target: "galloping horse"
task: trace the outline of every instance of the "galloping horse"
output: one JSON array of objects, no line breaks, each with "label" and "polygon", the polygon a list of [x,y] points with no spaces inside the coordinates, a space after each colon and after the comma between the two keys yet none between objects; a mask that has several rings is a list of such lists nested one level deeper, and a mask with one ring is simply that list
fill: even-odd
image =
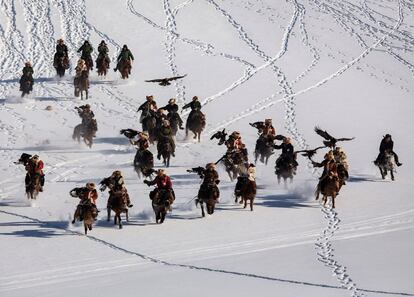
[{"label": "galloping horse", "polygon": [[70,68],[69,67],[69,62],[67,57],[63,55],[61,56],[56,57],[54,65],[54,67],[56,70],[57,74],[59,77],[63,77],[65,74],[66,69]]},{"label": "galloping horse", "polygon": [[384,179],[385,179],[389,171],[391,178],[391,180],[395,180],[394,174],[395,170],[395,160],[393,154],[386,151],[383,156],[383,158],[380,158],[380,159],[377,166],[378,166],[383,180]]},{"label": "galloping horse", "polygon": [[174,200],[174,196],[172,192],[163,189],[159,190],[156,189],[150,193],[150,198],[152,201],[152,205],[156,218],[156,223],[161,225],[164,221],[166,216],[167,211],[170,210]]},{"label": "galloping horse", "polygon": [[339,192],[341,185],[341,181],[338,176],[329,176],[321,187],[321,191],[323,204],[325,206],[327,202],[327,198],[331,196],[332,204],[332,208],[335,208],[335,199]]},{"label": "galloping horse", "polygon": [[211,216],[214,212],[215,208],[215,204],[216,204],[220,194],[219,190],[216,184],[202,184],[200,187],[198,194],[198,198],[196,200],[196,206],[200,203],[202,213],[202,217],[205,217],[204,204],[205,202],[206,206],[207,212]]},{"label": "galloping horse", "polygon": [[204,129],[206,125],[206,122],[205,115],[199,111],[195,111],[193,116],[192,117],[187,119],[186,126],[186,136],[188,136],[188,131],[190,130],[194,135],[193,139],[197,139],[199,143],[201,139],[201,133]]},{"label": "galloping horse", "polygon": [[82,71],[81,75],[79,77],[75,77],[74,82],[74,88],[75,86],[74,93],[75,97],[79,97],[79,95],[81,96],[81,100],[83,100],[83,93],[85,92],[86,99],[88,99],[89,79],[88,77],[89,75],[88,71]]},{"label": "galloping horse", "polygon": [[273,146],[272,146],[274,138],[274,137],[270,135],[266,137],[261,136],[257,139],[256,144],[256,148],[254,153],[255,155],[255,162],[256,164],[259,157],[261,162],[266,164],[267,165],[269,158],[273,153]]},{"label": "galloping horse", "polygon": [[73,140],[78,140],[76,141],[80,142],[80,137],[82,136],[86,145],[90,148],[92,147],[93,142],[93,138],[94,138],[97,131],[97,123],[95,119],[91,119],[87,124],[87,125],[80,124],[76,126],[75,125],[74,131],[72,136]]},{"label": "galloping horse", "polygon": [[158,154],[159,154],[162,156],[164,165],[167,167],[171,166],[170,165],[170,160],[172,152],[172,148],[170,142],[168,138],[163,138],[161,139],[160,139],[157,145]]},{"label": "galloping horse", "polygon": [[98,76],[102,76],[106,77],[108,69],[109,69],[110,65],[110,60],[108,56],[106,54],[105,56],[99,55],[96,61],[97,70]]},{"label": "galloping horse", "polygon": [[154,169],[153,171],[154,163],[153,154],[148,150],[137,150],[137,152],[134,159],[134,168],[137,173],[140,179],[142,174],[144,177],[148,177],[152,175],[155,171]]},{"label": "galloping horse", "polygon": [[[109,193],[110,195],[108,199],[107,208],[107,221],[110,221],[111,214],[111,210],[115,212],[114,221],[114,225],[118,224],[119,229],[123,228],[121,217],[121,213],[125,213],[127,222],[129,221],[127,201],[126,195],[128,195],[127,190],[117,191],[110,190]],[[100,182],[101,187],[99,189],[104,192],[109,185],[109,180],[106,178]]]},{"label": "galloping horse", "polygon": [[257,190],[257,186],[255,180],[247,177],[238,177],[234,193],[235,195],[235,204],[236,202],[237,204],[239,196],[241,198],[239,203],[241,204],[245,203],[243,209],[247,207],[248,200],[250,204],[250,210],[253,211],[253,206],[256,195]]}]

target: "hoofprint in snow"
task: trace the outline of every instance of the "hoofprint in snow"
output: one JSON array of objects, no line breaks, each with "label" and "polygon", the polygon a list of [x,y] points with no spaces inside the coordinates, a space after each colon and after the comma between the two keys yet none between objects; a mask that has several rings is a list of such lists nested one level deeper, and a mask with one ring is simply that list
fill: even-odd
[{"label": "hoofprint in snow", "polygon": [[[0,269],[0,296],[70,296],[110,295],[135,296],[139,293],[151,296],[252,296],[414,296],[414,287],[411,280],[414,202],[410,199],[413,186],[411,149],[414,143],[409,130],[413,111],[412,96],[414,6],[408,1],[244,1],[192,0],[126,1],[122,4],[107,0],[97,3],[82,1],[20,1],[4,0],[0,14],[0,138],[1,142],[0,201],[0,234],[3,250]],[[214,215],[203,219],[193,200],[201,180],[195,175],[185,170],[217,161],[225,150],[209,139],[211,134],[223,128],[240,131],[252,157],[257,134],[247,123],[272,118],[278,134],[292,136],[296,149],[320,146],[320,139],[312,130],[317,124],[337,135],[355,135],[355,141],[342,144],[350,162],[351,178],[338,196],[336,211],[321,208],[313,196],[318,174],[310,170],[307,159],[299,159],[298,173],[287,189],[276,183],[273,166],[277,154],[271,158],[268,166],[257,164],[258,193],[254,212],[244,210],[232,201],[234,185],[220,168],[220,202]],[[150,189],[138,179],[131,165],[135,150],[118,131],[124,128],[140,129],[138,107],[151,93],[161,107],[174,96],[181,105],[197,94],[207,117],[207,127],[200,144],[184,139],[183,133],[178,133],[176,155],[167,171],[172,178],[177,198],[163,225],[156,225],[148,194]],[[73,66],[63,79],[55,79],[51,58],[58,37],[63,37],[69,46],[72,67],[79,55],[75,52],[87,37],[95,48],[102,38],[109,44],[112,62],[125,43],[135,55],[131,77],[125,82],[112,72],[102,79],[92,72],[89,103],[96,115],[99,130],[92,149],[71,141],[72,130],[80,121],[74,107],[87,103],[73,98]],[[69,196],[69,190],[90,181],[97,183],[115,170],[122,170],[134,206],[130,211],[130,220],[120,231],[104,218],[107,194],[101,194],[97,201],[101,214],[89,236],[83,236],[83,226],[70,224],[77,200]],[[23,152],[39,154],[46,164],[46,188],[36,201],[28,201],[24,194],[24,167],[13,164]],[[396,173],[396,181],[381,180],[378,169],[373,165],[381,138],[386,132],[393,135],[396,150],[404,164]],[[33,94],[24,99],[19,99],[18,84],[21,68],[26,60],[33,60],[36,81]],[[167,87],[143,82],[152,77],[169,77],[185,73],[189,75]],[[322,160],[323,153],[313,159]]]}]

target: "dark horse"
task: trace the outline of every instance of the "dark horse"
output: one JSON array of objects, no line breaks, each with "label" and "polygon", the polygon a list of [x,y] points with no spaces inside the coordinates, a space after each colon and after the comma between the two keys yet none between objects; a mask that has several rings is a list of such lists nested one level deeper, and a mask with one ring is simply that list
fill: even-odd
[{"label": "dark horse", "polygon": [[[75,212],[74,217],[72,223],[74,223],[77,219],[83,221],[85,234],[87,234],[88,229],[90,232],[92,229],[93,224],[95,221],[98,215],[98,210],[94,204],[93,204],[89,201],[79,204]],[[82,192],[86,189],[84,188],[75,188],[70,191],[70,195],[73,197],[80,198],[84,193]]]},{"label": "dark horse", "polygon": [[242,208],[246,208],[247,206],[248,200],[250,204],[250,210],[253,211],[253,207],[255,196],[256,198],[257,187],[256,183],[254,179],[250,179],[247,177],[238,177],[234,193],[235,195],[235,203],[239,202],[238,201],[238,198],[240,198],[240,204],[244,203],[244,207]]},{"label": "dark horse", "polygon": [[147,131],[149,136],[149,141],[152,145],[157,139],[157,122],[156,118],[152,113],[148,112],[149,113],[142,114],[141,117],[142,129],[143,131]]},{"label": "dark horse", "polygon": [[200,187],[196,201],[196,206],[200,203],[202,213],[202,217],[205,217],[204,204],[203,206],[204,202],[206,204],[207,212],[211,216],[214,212],[215,208],[215,204],[216,204],[220,194],[219,190],[216,184],[205,184],[203,183]]},{"label": "dark horse", "polygon": [[152,201],[152,205],[156,218],[156,223],[161,225],[164,221],[166,216],[167,211],[170,210],[174,200],[175,200],[173,192],[163,189],[155,189],[154,191],[150,192],[150,198]]},{"label": "dark horse", "polygon": [[284,184],[286,188],[287,185],[287,179],[290,179],[290,183],[294,182],[293,181],[293,178],[296,172],[296,167],[293,161],[281,156],[281,159],[276,161],[275,172],[275,173],[277,175],[278,185],[283,177]]},{"label": "dark horse", "polygon": [[[114,221],[114,225],[118,224],[119,229],[122,229],[123,225],[122,226],[121,213],[125,213],[127,222],[129,221],[127,201],[127,196],[128,194],[126,190],[116,191],[109,190],[110,195],[108,199],[107,206],[107,221],[110,221],[111,214],[111,210],[115,212]],[[106,178],[100,182],[100,190],[103,191],[109,186],[109,180]]]},{"label": "dark horse", "polygon": [[74,96],[77,97],[81,96],[81,100],[83,100],[83,94],[85,91],[85,95],[86,99],[88,99],[89,79],[89,72],[87,71],[82,71],[81,75],[79,77],[75,77],[74,80],[74,88],[75,86],[74,92]]},{"label": "dark horse", "polygon": [[128,78],[132,68],[131,61],[129,60],[121,60],[119,63],[118,68],[116,68],[120,71],[122,79],[126,79]]},{"label": "dark horse", "polygon": [[153,170],[154,165],[154,161],[153,154],[148,150],[137,150],[134,160],[134,166],[135,170],[137,173],[140,179],[142,174],[144,177],[148,177],[152,175],[155,171],[156,170]]},{"label": "dark horse", "polygon": [[245,169],[244,164],[244,160],[243,153],[239,151],[236,151],[231,154],[227,154],[222,157],[221,160],[223,163],[231,181],[232,181],[238,177],[242,172]]},{"label": "dark horse", "polygon": [[[26,194],[28,199],[36,199],[40,191],[42,182],[42,176],[39,174],[35,174],[33,175],[28,173],[26,176],[25,185],[26,183]],[[13,162],[16,164],[21,164],[25,166],[28,164],[32,156],[32,155],[24,153],[22,153],[22,154],[17,162]]]},{"label": "dark horse", "polygon": [[255,164],[260,156],[260,162],[267,164],[265,165],[267,165],[269,158],[273,153],[273,145],[274,137],[270,135],[266,136],[261,136],[257,139],[256,144],[255,153],[254,151],[255,157]]},{"label": "dark horse", "polygon": [[172,148],[170,142],[168,138],[163,138],[159,140],[157,146],[158,154],[160,154],[162,156],[164,165],[167,167],[171,166],[170,165],[170,160],[172,152]]},{"label": "dark horse", "polygon": [[33,82],[34,84],[33,78],[31,74],[23,74],[21,78],[20,79],[20,90],[22,93],[21,97],[25,97],[24,96],[29,94],[33,89]]},{"label": "dark horse", "polygon": [[106,55],[99,55],[96,61],[96,64],[98,76],[102,76],[106,77],[108,69],[109,69],[110,65],[110,58]]},{"label": "dark horse", "polygon": [[76,141],[80,142],[80,137],[83,137],[85,144],[90,148],[91,148],[93,143],[93,139],[98,129],[97,127],[97,123],[95,119],[91,119],[86,125],[81,124],[77,125],[74,129],[73,135],[72,136],[73,140],[78,140]]},{"label": "dark horse", "polygon": [[382,157],[378,161],[378,165],[381,175],[382,179],[385,179],[389,171],[391,178],[391,180],[395,180],[394,174],[395,170],[395,161],[393,153],[385,152]]},{"label": "dark horse", "polygon": [[169,114],[168,112],[167,119],[169,120],[173,135],[176,136],[180,122],[178,113],[174,112],[170,112]]},{"label": "dark horse", "polygon": [[201,139],[201,133],[204,129],[206,125],[206,121],[205,116],[201,111],[194,111],[194,113],[191,117],[187,118],[186,127],[186,136],[188,136],[188,131],[190,130],[194,135],[193,139],[197,139],[199,143]]},{"label": "dark horse", "polygon": [[57,74],[59,77],[63,77],[65,74],[66,69],[70,68],[69,67],[69,61],[67,57],[63,55],[59,56],[56,56],[54,64],[54,68],[56,69]]}]

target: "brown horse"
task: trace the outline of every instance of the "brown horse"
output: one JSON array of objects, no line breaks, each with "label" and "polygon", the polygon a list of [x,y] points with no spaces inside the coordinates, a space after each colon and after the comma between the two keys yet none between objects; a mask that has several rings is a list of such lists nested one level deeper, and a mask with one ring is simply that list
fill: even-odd
[{"label": "brown horse", "polygon": [[127,202],[126,204],[127,199],[126,195],[128,195],[129,194],[125,191],[121,191],[113,192],[111,189],[110,193],[110,197],[108,198],[107,211],[107,221],[110,221],[111,211],[111,210],[115,212],[114,221],[115,226],[118,222],[119,229],[122,229],[123,225],[122,227],[121,213],[125,213],[127,223],[129,220],[128,211]]},{"label": "brown horse", "polygon": [[323,205],[325,206],[327,202],[327,198],[331,196],[332,204],[332,208],[335,208],[335,199],[338,194],[341,187],[342,181],[335,175],[331,176],[328,176],[325,181],[323,185],[321,185],[321,190]]},{"label": "brown horse", "polygon": [[152,201],[152,205],[155,215],[157,224],[161,224],[164,222],[166,215],[167,211],[172,209],[171,208],[174,200],[175,200],[173,192],[162,189],[160,190],[156,189],[150,193],[150,198]]},{"label": "brown horse", "polygon": [[98,215],[94,213],[94,208],[91,206],[84,208],[83,215],[83,220],[85,235],[87,235],[87,231],[89,230],[90,231],[92,230],[92,226],[95,221],[95,217]]},{"label": "brown horse", "polygon": [[75,77],[74,82],[74,88],[75,86],[74,92],[74,96],[77,97],[81,96],[81,100],[83,100],[83,94],[85,91],[85,95],[86,99],[88,99],[89,79],[88,77],[89,75],[88,71],[82,71],[81,75],[79,77]]},{"label": "brown horse", "polygon": [[244,201],[244,205],[243,209],[247,207],[248,200],[250,204],[250,210],[253,211],[253,207],[255,196],[256,198],[257,186],[255,180],[247,177],[238,177],[238,181],[237,181],[234,193],[235,195],[235,204],[236,202],[237,204],[239,196],[241,198],[239,203],[242,205]]},{"label": "brown horse", "polygon": [[129,78],[129,75],[131,72],[132,67],[131,62],[130,60],[122,60],[119,62],[118,69],[120,71],[122,79],[126,79]]},{"label": "brown horse", "polygon": [[238,177],[245,169],[244,164],[243,166],[244,162],[243,154],[240,152],[235,152],[231,155],[226,154],[221,161],[222,161],[225,167],[225,169],[228,174],[231,181],[232,181]]},{"label": "brown horse", "polygon": [[25,74],[21,76],[20,83],[20,90],[22,93],[21,97],[25,97],[24,96],[29,94],[33,89],[33,79],[31,75]]},{"label": "brown horse", "polygon": [[97,60],[96,61],[97,70],[98,76],[102,76],[106,77],[108,69],[109,69],[110,65],[110,60],[108,56],[106,55],[102,57],[103,56],[99,55]]},{"label": "brown horse", "polygon": [[219,190],[216,184],[202,184],[200,187],[196,201],[196,206],[200,203],[202,213],[202,217],[205,217],[204,204],[205,203],[206,204],[207,212],[210,216],[211,215],[213,214],[215,209],[215,205],[218,201],[220,194]]},{"label": "brown horse", "polygon": [[68,57],[64,56],[57,56],[55,59],[54,67],[56,70],[57,74],[59,77],[63,77],[65,74],[66,69],[70,68],[69,67],[69,64]]},{"label": "brown horse", "polygon": [[205,115],[199,111],[195,111],[193,115],[187,119],[186,126],[186,136],[187,138],[188,134],[189,129],[194,135],[193,139],[197,139],[199,143],[201,140],[201,133],[204,129],[206,125],[206,122]]},{"label": "brown horse", "polygon": [[35,175],[30,177],[30,181],[28,185],[26,187],[26,194],[28,199],[36,199],[40,191],[41,187],[41,177],[39,174],[35,174]]},{"label": "brown horse", "polygon": [[260,157],[260,162],[267,164],[270,157],[273,153],[273,142],[274,138],[270,135],[267,137],[260,136],[257,140],[256,143],[256,147],[254,152],[255,156],[255,163],[257,163],[257,161]]},{"label": "brown horse", "polygon": [[148,177],[152,175],[155,171],[154,169],[153,171],[154,163],[153,154],[148,150],[137,150],[137,152],[134,159],[134,168],[137,173],[139,178],[143,175],[144,177]]},{"label": "brown horse", "polygon": [[171,144],[168,138],[162,138],[164,139],[160,139],[157,145],[157,148],[158,154],[162,156],[164,165],[167,167],[171,166],[170,165],[170,160],[172,153],[172,149]]},{"label": "brown horse", "polygon": [[72,136],[73,140],[78,140],[76,141],[80,142],[80,137],[82,136],[86,145],[90,148],[92,147],[93,142],[93,138],[95,137],[97,130],[97,123],[95,119],[91,119],[89,123],[86,126],[82,124],[77,125],[74,129],[73,135]]}]

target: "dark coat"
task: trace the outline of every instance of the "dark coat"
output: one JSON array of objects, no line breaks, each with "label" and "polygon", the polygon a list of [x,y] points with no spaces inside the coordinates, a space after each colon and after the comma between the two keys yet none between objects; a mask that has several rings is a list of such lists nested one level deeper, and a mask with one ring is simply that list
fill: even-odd
[{"label": "dark coat", "polygon": [[186,109],[190,107],[192,111],[196,110],[198,110],[196,111],[201,110],[201,103],[198,101],[193,101],[183,106],[183,109]]},{"label": "dark coat", "polygon": [[78,50],[77,52],[82,52],[81,56],[84,58],[89,57],[90,57],[90,56],[93,51],[93,49],[91,45],[87,43],[84,43]]},{"label": "dark coat", "polygon": [[131,60],[133,61],[134,60],[134,56],[133,56],[131,51],[128,49],[124,50],[123,48],[117,59],[118,62],[122,60],[126,61]]},{"label": "dark coat", "polygon": [[68,56],[68,49],[66,45],[64,44],[57,44],[56,47],[56,53],[60,56],[65,55],[63,56]]}]

